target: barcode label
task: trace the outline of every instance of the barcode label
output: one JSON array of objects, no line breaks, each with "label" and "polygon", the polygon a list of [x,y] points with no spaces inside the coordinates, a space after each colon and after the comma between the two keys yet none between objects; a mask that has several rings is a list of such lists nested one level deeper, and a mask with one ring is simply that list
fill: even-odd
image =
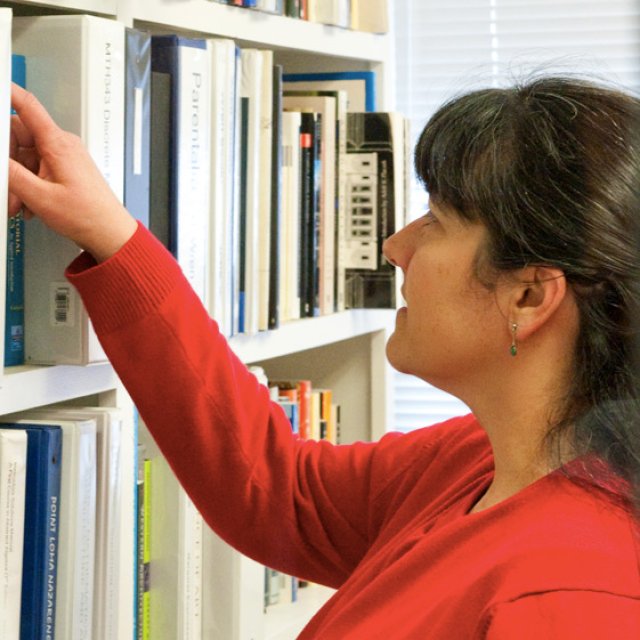
[{"label": "barcode label", "polygon": [[50,318],[52,326],[74,326],[75,320],[73,311],[74,307],[74,302],[73,298],[75,293],[72,287],[65,283],[51,283],[50,294],[50,307],[51,313]]}]

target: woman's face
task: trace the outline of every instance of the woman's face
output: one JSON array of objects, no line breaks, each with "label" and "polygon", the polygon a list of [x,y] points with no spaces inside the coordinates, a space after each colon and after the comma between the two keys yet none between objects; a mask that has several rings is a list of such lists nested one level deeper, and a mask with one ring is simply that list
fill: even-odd
[{"label": "woman's face", "polygon": [[462,396],[464,385],[476,379],[483,381],[496,361],[508,356],[509,341],[508,320],[500,311],[495,290],[490,290],[477,279],[474,269],[478,253],[486,235],[485,226],[465,222],[450,209],[430,203],[430,209],[425,216],[413,222],[386,240],[383,251],[388,260],[402,269],[404,278],[402,290],[406,305],[398,311],[395,329],[387,345],[387,355],[391,364],[398,370],[415,375],[441,388]]}]

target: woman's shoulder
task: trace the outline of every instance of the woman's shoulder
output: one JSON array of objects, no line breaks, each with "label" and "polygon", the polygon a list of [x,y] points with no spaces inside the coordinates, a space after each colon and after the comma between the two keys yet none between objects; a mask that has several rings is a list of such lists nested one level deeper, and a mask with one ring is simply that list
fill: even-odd
[{"label": "woman's shoulder", "polygon": [[535,485],[519,516],[513,519],[510,526],[511,539],[520,541],[513,548],[512,565],[516,575],[527,575],[527,589],[531,589],[531,579],[538,580],[537,588],[541,590],[593,590],[640,598],[640,523],[631,506],[618,495],[587,483],[577,482],[560,469]]}]

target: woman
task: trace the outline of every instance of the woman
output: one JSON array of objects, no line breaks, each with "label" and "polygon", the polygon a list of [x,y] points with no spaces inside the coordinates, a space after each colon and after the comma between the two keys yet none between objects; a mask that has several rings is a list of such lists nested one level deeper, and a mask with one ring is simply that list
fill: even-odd
[{"label": "woman", "polygon": [[446,104],[427,124],[416,150],[416,169],[431,194],[429,212],[386,241],[384,254],[404,271],[406,307],[400,310],[388,348],[390,363],[461,397],[474,413],[409,435],[388,434],[378,443],[337,446],[293,439],[285,416],[231,352],[168,254],[116,201],[76,138],[60,130],[32,96],[17,88],[10,173],[11,211],[23,205],[55,230],[71,238],[86,250],[70,267],[67,275],[79,290],[106,351],[162,450],[210,526],[238,549],[268,565],[339,589],[302,633],[301,638],[568,639],[640,638],[640,532],[632,504],[639,492],[639,419],[633,352],[632,311],[637,300],[636,191],[639,159],[633,134],[640,124],[640,103],[628,95],[576,80],[546,77],[512,89],[478,91]]}]

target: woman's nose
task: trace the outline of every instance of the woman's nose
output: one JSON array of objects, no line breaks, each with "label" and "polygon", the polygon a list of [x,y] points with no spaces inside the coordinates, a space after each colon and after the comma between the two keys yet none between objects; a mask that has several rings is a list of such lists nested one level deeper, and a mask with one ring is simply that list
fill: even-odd
[{"label": "woman's nose", "polygon": [[412,253],[412,244],[410,241],[411,235],[412,223],[401,229],[386,239],[383,244],[383,254],[388,262],[393,265],[400,268],[405,269],[408,263]]}]

